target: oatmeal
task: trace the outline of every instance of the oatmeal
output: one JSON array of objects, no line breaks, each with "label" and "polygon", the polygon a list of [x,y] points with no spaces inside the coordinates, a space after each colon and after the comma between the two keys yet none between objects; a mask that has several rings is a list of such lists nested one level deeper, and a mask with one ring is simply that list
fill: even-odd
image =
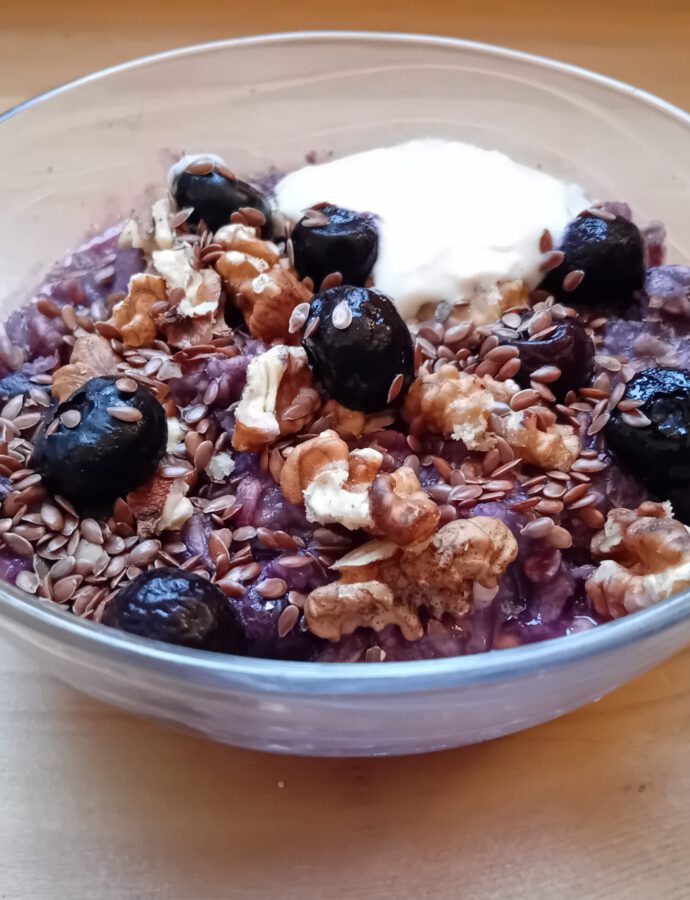
[{"label": "oatmeal", "polygon": [[[639,229],[625,203],[592,204],[581,189],[475,148],[422,141],[299,171],[266,192],[236,176],[217,155],[183,157],[150,209],[88,242],[56,268],[29,304],[12,314],[0,329],[0,577],[43,601],[128,632],[188,647],[286,659],[336,661],[410,660],[488,651],[579,632],[662,601],[690,584],[690,342],[690,269],[663,263],[664,228],[656,222]],[[462,159],[474,172],[464,170],[453,191],[464,193],[467,216],[459,230],[391,191],[391,172],[410,185],[426,145],[437,162]],[[496,176],[503,186],[496,210],[480,211],[481,179]]]}]

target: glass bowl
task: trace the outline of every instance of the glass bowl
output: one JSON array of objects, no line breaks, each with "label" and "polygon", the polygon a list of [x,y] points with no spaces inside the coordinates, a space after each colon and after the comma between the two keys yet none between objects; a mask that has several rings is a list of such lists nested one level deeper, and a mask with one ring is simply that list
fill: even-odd
[{"label": "glass bowl", "polygon": [[[161,185],[170,158],[181,151],[218,151],[239,173],[298,167],[308,151],[341,154],[417,136],[457,138],[504,151],[519,160],[580,182],[595,196],[629,201],[639,219],[661,217],[669,228],[671,260],[690,260],[690,116],[634,88],[564,64],[496,47],[443,38],[373,33],[302,33],[240,39],[181,49],[106,70],[36,98],[0,117],[0,169],[4,190],[0,235],[3,315],[30,296],[48,267],[87,235],[127,215]],[[690,593],[585,633],[523,647],[432,661],[374,664],[290,663],[176,649],[79,620],[63,610],[4,585],[0,589],[0,623],[7,638],[59,678],[90,695],[128,710],[243,747],[311,755],[365,755],[421,752],[485,740],[543,722],[597,698],[670,656],[690,640]]]}]

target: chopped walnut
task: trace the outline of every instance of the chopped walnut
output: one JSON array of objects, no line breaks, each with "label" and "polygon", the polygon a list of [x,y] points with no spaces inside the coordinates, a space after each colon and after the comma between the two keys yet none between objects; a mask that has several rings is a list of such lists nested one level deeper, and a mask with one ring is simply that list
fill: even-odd
[{"label": "chopped walnut", "polygon": [[415,471],[404,466],[391,474],[378,474],[383,458],[379,451],[369,448],[349,451],[346,443],[335,432],[330,430],[292,449],[279,476],[281,488],[286,498],[292,502],[305,504],[308,521],[323,524],[339,524],[351,530],[363,529],[388,538],[398,545],[407,545],[428,540],[436,530],[440,516],[437,505],[423,492]]},{"label": "chopped walnut", "polygon": [[615,507],[608,514],[604,529],[592,538],[591,549],[594,556],[604,559],[586,582],[586,590],[597,611],[608,618],[615,618],[640,610],[667,598],[690,585],[690,529],[671,517],[670,505],[647,502],[642,504],[636,511]]},{"label": "chopped walnut", "polygon": [[216,318],[212,312],[204,316],[196,317],[173,317],[172,319],[164,318],[159,325],[159,329],[166,341],[171,347],[180,350],[202,344],[209,344],[215,335]]},{"label": "chopped walnut", "polygon": [[247,278],[239,285],[236,295],[236,301],[245,318],[248,329],[253,336],[267,342],[278,340],[288,344],[299,343],[299,334],[290,334],[289,323],[293,311],[300,303],[310,303],[313,294],[291,271],[279,265],[254,278]]},{"label": "chopped walnut", "polygon": [[253,279],[269,270],[269,264],[259,258],[240,251],[232,250],[225,253],[216,263],[216,269],[225,282],[234,290],[238,290],[247,279]]},{"label": "chopped walnut", "polygon": [[137,521],[137,535],[144,540],[166,530],[179,530],[193,514],[193,507],[186,495],[190,488],[190,476],[173,479],[165,478],[156,472],[149,481],[127,495],[127,502]]},{"label": "chopped walnut", "polygon": [[231,475],[235,468],[235,461],[231,454],[227,452],[215,452],[205,469],[205,472],[211,482],[218,483],[222,483]]},{"label": "chopped walnut", "polygon": [[360,627],[368,627],[379,632],[389,625],[397,625],[407,640],[417,640],[423,636],[423,630],[417,613],[405,603],[397,602],[390,588],[378,581],[366,581],[352,584],[338,582],[330,584],[312,591],[307,598],[304,611],[307,624],[310,630],[319,637],[327,640],[336,641]]},{"label": "chopped walnut", "polygon": [[166,449],[168,453],[173,453],[178,446],[182,444],[189,429],[187,425],[176,416],[169,416],[166,421],[167,423],[167,442]]},{"label": "chopped walnut", "polygon": [[112,349],[110,342],[97,334],[79,332],[76,337],[76,341],[72,350],[69,363],[55,370],[53,374],[52,393],[62,402],[67,399],[79,388],[93,377],[117,374],[117,366],[121,361]]},{"label": "chopped walnut", "polygon": [[378,474],[374,480],[369,494],[372,520],[376,531],[389,538],[397,544],[403,546],[429,539],[436,531],[440,518],[439,506],[422,490],[418,477],[412,468],[402,467],[391,474]]},{"label": "chopped walnut", "polygon": [[314,389],[305,351],[301,348],[277,345],[253,359],[248,368],[247,379],[240,401],[235,411],[235,429],[232,440],[233,447],[237,450],[258,450],[282,436],[299,432],[313,416],[320,404],[318,392]]},{"label": "chopped walnut", "polygon": [[510,413],[503,421],[505,439],[524,461],[540,467],[545,470],[555,469],[567,473],[580,454],[580,439],[572,426],[560,424],[549,425],[545,430],[541,429],[538,417],[529,410]]},{"label": "chopped walnut", "polygon": [[[476,583],[488,588],[496,587],[504,571],[517,555],[517,543],[512,533],[504,523],[494,517],[479,516],[472,518],[452,521],[439,530],[431,545],[419,554],[403,554],[401,572],[407,584],[407,591],[421,584],[428,585],[428,596],[426,604],[437,619],[445,612],[459,614],[472,595],[472,585]],[[391,566],[394,577],[396,568]]]},{"label": "chopped walnut", "polygon": [[184,293],[176,308],[176,312],[179,317],[200,317],[215,313],[219,305],[221,290],[220,275],[213,269],[196,269],[194,265],[194,253],[187,244],[175,248],[153,251],[152,262],[155,269],[165,280],[167,287],[172,291],[180,290]]},{"label": "chopped walnut", "polygon": [[410,423],[420,419],[426,430],[442,434],[461,441],[471,450],[489,450],[495,445],[495,436],[490,429],[490,418],[496,404],[493,394],[481,378],[460,371],[450,364],[441,366],[436,372],[418,377],[411,386],[405,402],[405,414]]},{"label": "chopped walnut", "polygon": [[170,201],[170,196],[166,196],[154,202],[151,209],[154,231],[154,240],[158,249],[167,249],[172,246],[174,239],[174,232],[170,222],[173,214]]},{"label": "chopped walnut", "polygon": [[497,285],[493,283],[480,284],[475,294],[470,301],[469,312],[471,320],[477,325],[485,325],[497,322],[507,310],[527,305],[529,292],[527,285],[521,280],[505,281]]},{"label": "chopped walnut", "polygon": [[113,308],[111,321],[121,332],[124,343],[131,347],[139,347],[156,339],[158,316],[151,311],[156,304],[166,300],[166,284],[163,278],[154,275],[136,274],[131,277],[127,296]]},{"label": "chopped walnut", "polygon": [[226,252],[215,264],[218,272],[226,282],[236,289],[247,279],[252,279],[277,265],[280,259],[280,254],[275,244],[259,237],[256,230],[246,225],[233,223],[222,227],[214,235],[214,243],[220,244]]},{"label": "chopped walnut", "polygon": [[481,378],[487,390],[490,392],[497,404],[509,404],[513,396],[520,391],[520,387],[513,379],[507,379],[503,381],[498,380],[489,375],[486,375]]},{"label": "chopped walnut", "polygon": [[348,437],[350,436],[359,437],[364,433],[366,425],[367,418],[365,413],[360,411],[352,410],[343,406],[336,401],[331,399],[326,402],[321,411],[322,416],[332,416],[334,420],[333,423],[333,428],[341,437]]},{"label": "chopped walnut", "polygon": [[153,203],[148,216],[139,220],[132,218],[125,222],[118,239],[118,246],[123,247],[141,249],[149,256],[154,250],[162,250],[169,249],[173,244],[175,236],[171,223],[173,215],[169,195],[157,200]]},{"label": "chopped walnut", "polygon": [[316,437],[296,446],[288,456],[281,472],[280,483],[284,496],[292,503],[304,503],[308,521],[324,524],[338,523],[351,530],[373,527],[368,492],[371,483],[382,462],[382,455],[373,449],[355,451],[351,456],[347,444],[333,431],[329,430]]},{"label": "chopped walnut", "polygon": [[[417,640],[424,634],[418,612],[424,606],[438,620],[447,612],[458,618],[464,616],[472,609],[474,584],[478,584],[485,588],[496,588],[507,567],[517,556],[517,544],[511,532],[500,520],[489,517],[476,517],[472,519],[454,521],[442,527],[425,547],[394,552],[389,542],[376,541],[358,548],[333,565],[342,574],[339,581],[313,591],[308,595],[304,615],[309,629],[319,636],[334,641],[360,627],[369,627],[379,630],[389,624],[398,624],[407,640]],[[372,595],[381,601],[381,606],[372,603]]]},{"label": "chopped walnut", "polygon": [[225,251],[239,251],[254,256],[263,260],[271,266],[277,263],[280,257],[279,249],[272,241],[262,239],[255,228],[243,223],[230,223],[221,227],[214,235],[214,243],[220,244]]},{"label": "chopped walnut", "polygon": [[334,431],[326,430],[316,437],[294,447],[288,456],[281,472],[280,487],[288,502],[299,504],[304,501],[304,491],[321,470],[330,467],[341,468],[345,471],[349,472],[349,450],[346,443],[340,439]]}]

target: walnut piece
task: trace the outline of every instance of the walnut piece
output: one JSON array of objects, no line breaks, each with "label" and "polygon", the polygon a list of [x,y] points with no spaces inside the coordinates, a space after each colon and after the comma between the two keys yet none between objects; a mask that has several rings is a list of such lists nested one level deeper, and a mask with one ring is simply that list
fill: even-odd
[{"label": "walnut piece", "polygon": [[542,431],[537,415],[527,410],[512,413],[503,420],[504,438],[524,461],[540,467],[545,470],[555,469],[567,473],[580,454],[580,439],[571,425],[554,424]]},{"label": "walnut piece", "polygon": [[370,448],[349,451],[347,444],[332,429],[296,447],[290,452],[281,471],[280,482],[284,496],[292,503],[304,502],[308,521],[323,524],[339,524],[350,530],[362,529],[388,538],[397,545],[407,545],[427,540],[434,534],[441,516],[438,507],[423,491],[414,470],[405,466],[390,474],[378,473],[383,460],[382,453]]},{"label": "walnut piece", "polygon": [[118,239],[118,245],[122,247],[142,249],[148,257],[154,250],[168,249],[174,244],[175,235],[171,223],[173,213],[169,195],[157,200],[152,204],[149,214],[141,219],[131,218],[124,224]]},{"label": "walnut piece", "polygon": [[214,312],[203,316],[195,317],[175,317],[171,319],[164,318],[159,325],[159,330],[169,345],[174,348],[180,350],[202,344],[209,344],[215,335],[217,322]]},{"label": "walnut piece", "polygon": [[521,280],[505,281],[497,285],[493,283],[484,283],[478,285],[474,296],[470,299],[469,316],[475,325],[484,325],[493,323],[499,320],[506,311],[521,306],[527,306],[529,290],[526,284]]},{"label": "walnut piece", "polygon": [[425,430],[442,434],[461,441],[471,450],[489,450],[495,445],[495,436],[490,429],[490,417],[496,406],[495,398],[482,379],[474,375],[461,372],[450,364],[441,366],[437,371],[417,378],[413,383],[406,398],[404,410],[409,423],[417,421]]},{"label": "walnut piece", "polygon": [[229,224],[221,228],[214,236],[214,243],[220,244],[226,252],[215,264],[217,270],[223,279],[236,291],[246,279],[253,279],[279,263],[280,254],[275,244],[260,238],[254,228],[241,224]]},{"label": "walnut piece", "polygon": [[340,524],[351,530],[364,529],[371,530],[373,526],[368,491],[383,459],[378,451],[371,449],[350,452],[346,443],[334,431],[329,430],[295,447],[287,458],[281,472],[280,483],[284,496],[291,502],[304,503],[308,521],[323,524]]},{"label": "walnut piece", "polygon": [[117,366],[121,361],[112,349],[110,342],[106,339],[96,334],[79,332],[70,357],[70,362],[54,371],[52,385],[52,393],[62,402],[67,399],[79,388],[93,377],[117,374]]},{"label": "walnut piece", "polygon": [[391,474],[380,473],[375,478],[369,493],[371,513],[375,531],[387,537],[400,546],[427,540],[436,532],[440,518],[440,511],[436,503],[422,490],[418,477],[412,468],[403,466]]},{"label": "walnut piece", "polygon": [[202,317],[216,312],[220,301],[221,287],[220,277],[215,270],[206,268],[199,270],[194,267],[194,252],[188,244],[168,249],[153,251],[152,256],[152,263],[157,272],[164,278],[168,289],[184,291],[183,296],[176,307],[176,312],[179,317]]},{"label": "walnut piece", "polygon": [[423,549],[397,550],[387,541],[375,541],[358,548],[333,565],[341,574],[340,581],[311,591],[305,605],[305,617],[308,628],[320,637],[335,641],[359,627],[371,627],[378,631],[389,624],[397,624],[407,640],[418,640],[424,633],[418,612],[424,606],[437,620],[447,613],[459,618],[466,615],[472,609],[474,584],[478,584],[485,588],[496,588],[506,568],[517,557],[517,543],[511,532],[500,520],[490,517],[476,517],[472,519],[454,521],[442,527]]},{"label": "walnut piece", "polygon": [[253,359],[247,371],[247,381],[235,412],[235,429],[231,443],[235,449],[257,451],[282,436],[299,432],[312,417],[320,405],[319,393],[314,389],[305,351],[301,348],[276,345]]},{"label": "walnut piece", "polygon": [[134,274],[129,281],[128,295],[113,308],[111,322],[120,330],[125,344],[130,347],[139,347],[155,340],[157,332],[157,317],[151,310],[156,304],[166,300],[166,284],[163,278],[154,275]]},{"label": "walnut piece", "polygon": [[289,323],[293,311],[300,303],[309,303],[313,295],[306,285],[299,281],[294,273],[279,265],[253,278],[248,278],[241,282],[236,291],[236,302],[243,314],[251,335],[266,342],[278,340],[287,344],[299,344],[300,334],[290,334]]},{"label": "walnut piece", "polygon": [[342,470],[349,475],[349,452],[347,444],[334,432],[328,429],[316,437],[294,447],[286,460],[281,472],[280,485],[283,494],[290,503],[299,504],[304,501],[304,492],[322,470],[330,468]]},{"label": "walnut piece", "polygon": [[214,235],[214,243],[220,244],[225,251],[237,251],[263,260],[270,267],[278,263],[280,256],[277,246],[272,242],[261,238],[258,234],[257,229],[242,223],[231,223],[221,227]]},{"label": "walnut piece", "polygon": [[604,529],[592,538],[591,548],[593,556],[604,559],[587,581],[585,587],[597,611],[608,618],[616,618],[647,607],[667,598],[690,585],[690,529],[672,517],[669,504],[645,502],[636,511],[616,507],[608,513]]},{"label": "walnut piece", "polygon": [[397,602],[390,588],[378,581],[366,581],[352,584],[336,582],[317,589],[310,594],[306,600],[304,612],[309,629],[320,638],[337,642],[342,636],[350,634],[360,627],[368,627],[379,632],[389,625],[397,625],[407,640],[418,640],[424,634],[417,612],[406,604]]},{"label": "walnut piece", "polygon": [[237,291],[247,279],[253,279],[269,270],[270,266],[260,258],[237,250],[232,250],[225,253],[215,264],[217,272],[233,291]]},{"label": "walnut piece", "polygon": [[172,246],[174,239],[174,233],[171,224],[171,220],[173,213],[169,195],[166,196],[154,202],[151,209],[151,214],[153,222],[154,234],[154,241],[158,249],[167,249]]},{"label": "walnut piece", "polygon": [[165,478],[156,472],[149,481],[127,495],[127,502],[137,521],[137,535],[144,540],[165,530],[179,530],[193,514],[193,507],[190,500],[186,497],[191,485],[191,476],[173,479]]},{"label": "walnut piece", "polygon": [[360,411],[352,410],[343,406],[333,399],[329,399],[323,406],[321,412],[322,416],[333,416],[333,428],[341,437],[348,437],[350,436],[359,437],[364,433],[366,425],[367,418],[365,413]]}]

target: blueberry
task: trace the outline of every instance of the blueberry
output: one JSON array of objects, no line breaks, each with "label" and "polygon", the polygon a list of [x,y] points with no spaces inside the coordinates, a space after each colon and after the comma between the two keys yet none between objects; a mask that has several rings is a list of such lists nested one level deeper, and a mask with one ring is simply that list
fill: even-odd
[{"label": "blueberry", "polygon": [[[167,440],[167,423],[163,407],[146,388],[139,386],[134,393],[118,389],[116,376],[91,378],[57,408],[53,422],[57,421],[57,429],[51,432],[51,424],[41,432],[35,443],[33,464],[48,489],[67,498],[81,507],[94,507],[111,502],[142,484],[154,473],[165,451]],[[107,410],[117,408],[131,410],[135,421],[125,421]]]},{"label": "blueberry", "polygon": [[203,577],[177,569],[164,567],[144,572],[119,591],[107,606],[103,620],[104,624],[141,636],[186,647],[237,653],[244,651],[243,633],[230,602],[220,590]]},{"label": "blueberry", "polygon": [[190,225],[197,225],[202,219],[213,232],[229,222],[232,214],[245,207],[258,209],[266,218],[266,224],[263,229],[265,235],[270,234],[271,207],[267,197],[257,188],[235,177],[221,165],[209,162],[208,171],[200,173],[196,171],[189,172],[188,168],[199,169],[199,163],[194,163],[176,177],[173,183],[173,193],[178,208],[192,207],[193,211],[187,220]]},{"label": "blueberry", "polygon": [[624,399],[641,401],[640,411],[650,420],[650,424],[640,428],[626,423],[619,408],[614,410],[606,427],[605,435],[609,446],[619,460],[653,489],[668,495],[669,491],[682,491],[686,485],[690,491],[690,372],[681,369],[665,368],[649,368],[636,374],[627,385]]},{"label": "blueberry", "polygon": [[[559,300],[570,305],[582,304],[620,310],[630,305],[636,292],[642,289],[645,277],[644,242],[639,229],[628,219],[616,215],[611,221],[584,212],[567,225],[560,248],[566,256],[560,265],[546,274],[541,285]],[[582,281],[570,292],[563,287],[564,280],[568,274],[578,270],[585,272]]]},{"label": "blueberry", "polygon": [[341,285],[316,294],[311,303],[310,314],[305,326],[303,343],[313,371],[331,397],[346,407],[367,412],[380,411],[389,405],[389,392],[397,375],[402,375],[402,384],[396,398],[402,397],[414,378],[414,354],[410,332],[390,298],[374,289]]},{"label": "blueberry", "polygon": [[[526,328],[519,331],[516,337],[503,337],[501,343],[515,347],[520,351],[521,368],[515,377],[516,381],[524,387],[528,387],[532,373],[543,366],[555,366],[561,370],[561,377],[548,385],[558,399],[563,399],[567,393],[589,383],[593,373],[594,355],[594,344],[582,325],[572,317],[554,321],[554,330],[540,339],[530,340]],[[531,318],[530,314],[525,317],[525,324]]]},{"label": "blueberry", "polygon": [[333,272],[340,272],[346,285],[364,286],[371,272],[378,252],[378,233],[374,216],[366,213],[360,213],[341,207],[325,204],[307,212],[295,226],[291,236],[293,244],[295,267],[300,278],[310,277],[317,289],[326,276]]}]

